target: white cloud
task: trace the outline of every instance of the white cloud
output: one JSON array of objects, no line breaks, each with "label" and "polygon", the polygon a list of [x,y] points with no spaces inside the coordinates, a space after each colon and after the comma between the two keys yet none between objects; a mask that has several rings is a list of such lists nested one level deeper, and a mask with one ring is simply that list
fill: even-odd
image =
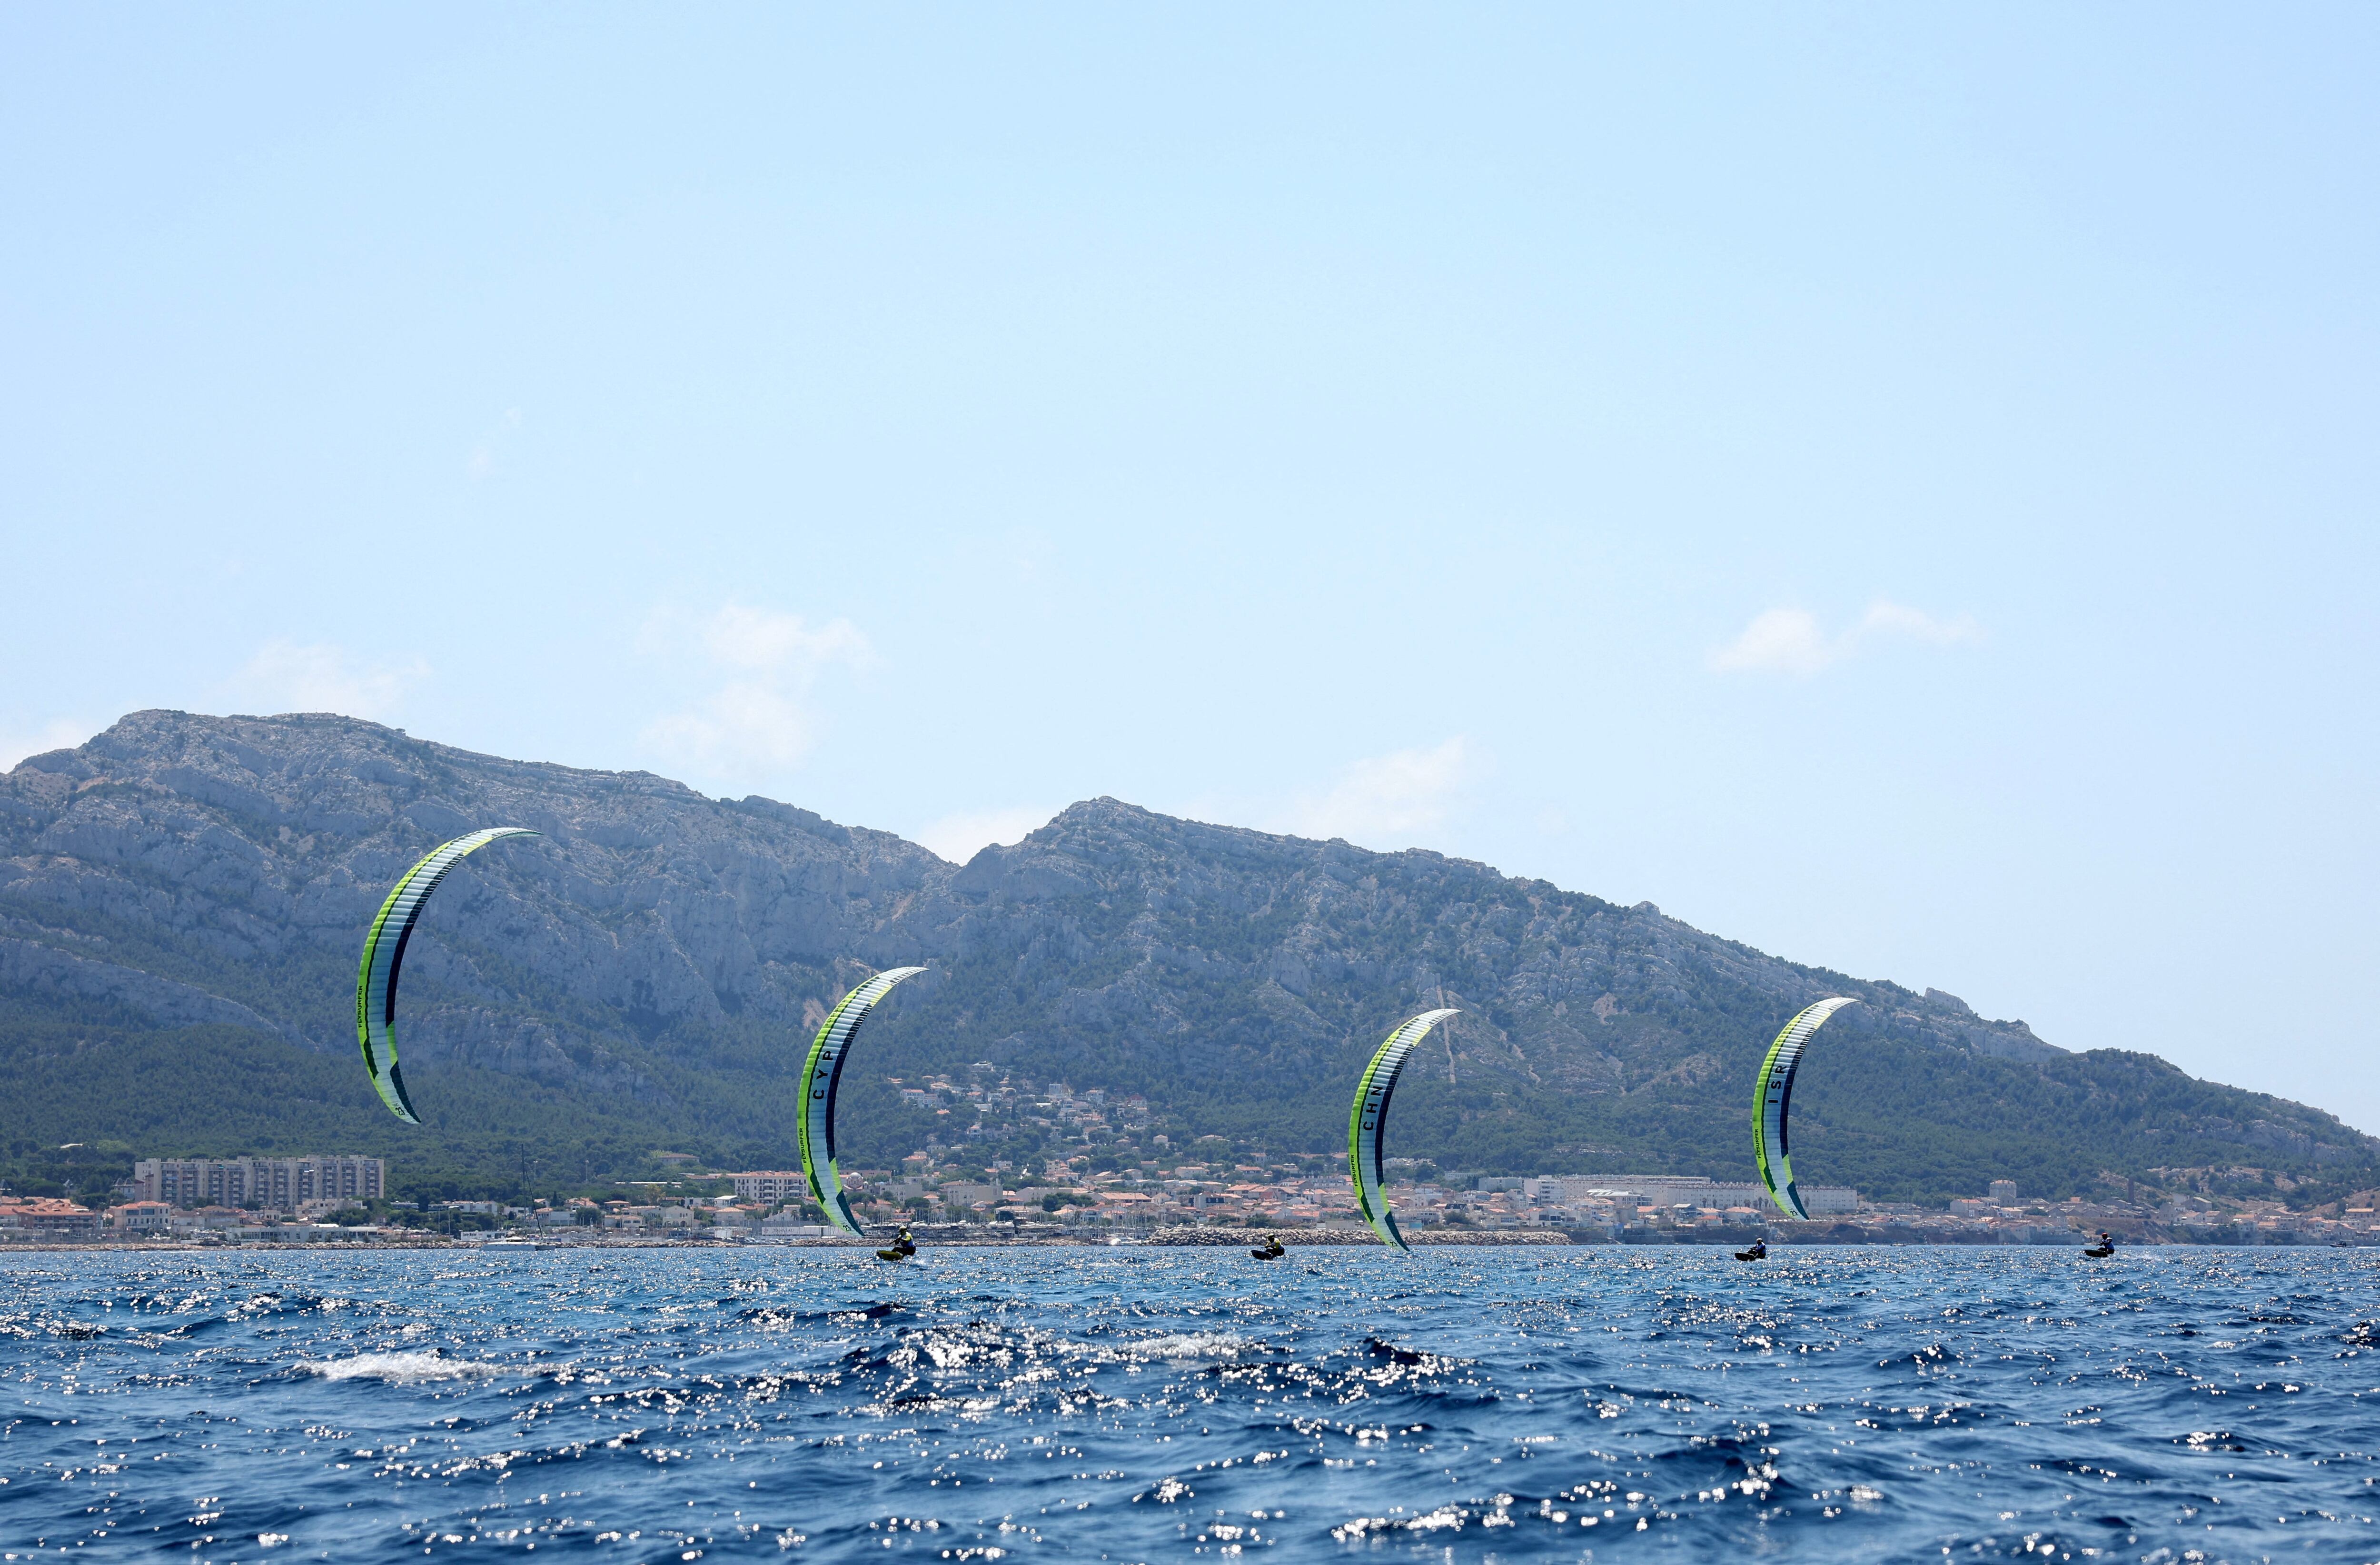
[{"label": "white cloud", "polygon": [[1301,799],[1281,823],[1282,828],[1297,835],[1318,838],[1342,837],[1371,846],[1407,841],[1443,824],[1466,786],[1481,770],[1465,740],[1458,735],[1433,748],[1401,751],[1353,763],[1328,791]]},{"label": "white cloud", "polygon": [[733,681],[702,699],[695,707],[663,716],[647,727],[642,737],[647,745],[674,757],[713,767],[756,766],[769,771],[797,767],[814,745],[815,732],[806,711],[789,695],[761,681]]},{"label": "white cloud", "polygon": [[1879,640],[1903,638],[1942,646],[1980,640],[1981,631],[1969,616],[1942,619],[1903,605],[1879,599],[1871,605],[1858,624],[1836,636],[1828,637],[1815,616],[1803,609],[1784,607],[1767,610],[1755,617],[1736,639],[1708,654],[1708,666],[1716,672],[1771,672],[1808,678],[1841,663]]},{"label": "white cloud", "polygon": [[838,661],[856,664],[866,660],[871,651],[864,636],[846,620],[838,619],[814,630],[807,627],[800,617],[730,604],[714,613],[699,629],[703,646],[715,662],[736,668],[761,671],[779,677],[791,676],[807,682],[827,665]]},{"label": "white cloud", "polygon": [[11,770],[25,758],[56,750],[78,747],[98,731],[97,726],[79,719],[55,719],[30,731],[0,732],[0,773]]},{"label": "white cloud", "polygon": [[916,834],[916,839],[947,862],[964,864],[985,847],[994,844],[1014,844],[1053,817],[1056,811],[1029,807],[957,813],[941,817]]},{"label": "white cloud", "polygon": [[234,700],[262,712],[325,712],[383,720],[392,715],[407,691],[431,673],[430,665],[418,657],[407,663],[355,666],[345,648],[328,642],[303,644],[280,638],[266,643],[229,684]]},{"label": "white cloud", "polygon": [[795,616],[731,603],[699,618],[668,608],[647,621],[638,646],[649,654],[670,655],[694,652],[721,684],[680,709],[649,724],[641,737],[647,746],[673,762],[698,766],[709,774],[737,776],[747,785],[799,766],[817,740],[816,724],[804,699],[821,673],[832,666],[862,666],[872,654],[865,636],[844,618],[813,629]]},{"label": "white cloud", "polygon": [[1710,654],[1710,666],[1715,671],[1773,670],[1807,676],[1825,669],[1840,654],[1825,638],[1814,615],[1801,609],[1780,608],[1762,612],[1732,642]]}]

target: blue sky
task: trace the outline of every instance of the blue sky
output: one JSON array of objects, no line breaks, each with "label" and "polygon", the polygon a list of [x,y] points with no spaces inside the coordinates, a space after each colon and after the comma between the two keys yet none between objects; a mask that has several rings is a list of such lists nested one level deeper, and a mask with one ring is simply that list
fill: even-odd
[{"label": "blue sky", "polygon": [[0,626],[0,760],[84,738],[128,709],[344,710],[467,747],[772,795],[963,855],[1100,793],[1206,819],[1449,851],[1675,915],[1791,958],[1952,992],[2066,1046],[2149,1049],[2206,1076],[2306,1098],[2380,1132],[2374,1034],[2375,262],[2380,262],[2380,13],[2366,7],[1505,8],[1304,7],[16,7],[1,13],[0,464],[11,592]]}]

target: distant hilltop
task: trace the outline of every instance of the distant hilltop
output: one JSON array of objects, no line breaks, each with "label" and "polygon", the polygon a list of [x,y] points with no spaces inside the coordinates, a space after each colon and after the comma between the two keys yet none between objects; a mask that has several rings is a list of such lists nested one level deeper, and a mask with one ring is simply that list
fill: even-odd
[{"label": "distant hilltop", "polygon": [[[1075,804],[1025,840],[954,865],[905,840],[766,799],[712,800],[663,777],[496,759],[334,715],[214,717],[153,710],[128,715],[84,746],[30,758],[0,782],[0,1130],[20,1145],[132,1139],[193,1147],[355,1145],[438,1179],[634,1172],[655,1147],[686,1148],[715,1167],[792,1168],[793,1080],[808,1031],[859,975],[899,963],[929,968],[882,1006],[854,1058],[843,1107],[856,1157],[891,1168],[932,1136],[959,1150],[996,1136],[1013,1162],[1061,1151],[1130,1158],[1197,1142],[1278,1155],[1321,1155],[1342,1143],[1349,1086],[1366,1054],[1400,1017],[1441,1001],[1463,1014],[1413,1060],[1398,1099],[1391,1150],[1478,1174],[1676,1171],[1749,1180],[1749,1085],[1763,1047],[1788,1016],[1828,994],[1862,999],[1828,1026],[1795,1088],[1794,1159],[1804,1180],[1935,1201],[2009,1177],[2049,1196],[2119,1180],[2322,1191],[2380,1184],[2380,1144],[2311,1107],[2196,1081],[2152,1056],[2054,1047],[2021,1021],[1984,1019],[1953,996],[1803,966],[1690,927],[1646,902],[1625,907],[1427,850],[1390,853],[1176,819],[1107,798]],[[543,833],[469,861],[434,904],[407,958],[403,1050],[428,1129],[401,1127],[375,1105],[355,1061],[351,986],[362,930],[394,877],[438,841],[492,824]],[[1143,1115],[1006,1114],[904,1102],[891,1084],[977,1066],[1146,1102]]]}]

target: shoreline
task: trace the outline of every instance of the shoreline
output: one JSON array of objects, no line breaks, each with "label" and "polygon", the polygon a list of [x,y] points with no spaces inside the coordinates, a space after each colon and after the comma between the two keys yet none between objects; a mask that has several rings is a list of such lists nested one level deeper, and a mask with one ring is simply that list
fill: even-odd
[{"label": "shoreline", "polygon": [[[879,1240],[835,1236],[733,1240],[631,1236],[450,1238],[443,1235],[376,1236],[354,1241],[35,1240],[0,1241],[0,1253],[147,1254],[261,1253],[437,1251],[449,1253],[604,1251],[729,1252],[754,1250],[875,1250]],[[921,1249],[959,1248],[1217,1249],[1249,1248],[1269,1234],[1290,1248],[1386,1249],[1368,1229],[1176,1228],[1127,1236],[912,1230]],[[1742,1240],[1626,1234],[1621,1237],[1552,1229],[1420,1230],[1404,1235],[1415,1249],[1504,1247],[1707,1251],[1731,1248]],[[1852,1229],[1852,1225],[1833,1225],[1825,1232],[1770,1234],[1773,1259],[1797,1249],[1865,1247],[1904,1249],[2079,1251],[2083,1241],[1953,1241]],[[2119,1252],[2168,1249],[2313,1250],[2380,1250],[2380,1234],[2353,1244],[2211,1241],[2144,1237],[2119,1241]]]},{"label": "shoreline", "polygon": [[[1286,1247],[1385,1247],[1370,1229],[1269,1228],[1243,1229],[1176,1227],[1157,1229],[1141,1243],[1152,1247],[1249,1247],[1266,1236],[1278,1237]],[[1415,1248],[1499,1245],[1518,1246],[1568,1246],[1576,1242],[1567,1231],[1557,1229],[1480,1229],[1476,1230],[1427,1230],[1405,1233],[1406,1241]]]}]

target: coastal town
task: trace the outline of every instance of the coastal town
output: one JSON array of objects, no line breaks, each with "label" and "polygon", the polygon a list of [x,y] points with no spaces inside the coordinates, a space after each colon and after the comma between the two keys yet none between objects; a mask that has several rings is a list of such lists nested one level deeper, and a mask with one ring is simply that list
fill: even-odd
[{"label": "coastal town", "polygon": [[[1343,1159],[1334,1155],[1245,1156],[1220,1135],[1184,1139],[1154,1130],[1140,1097],[1015,1082],[984,1067],[970,1080],[941,1075],[892,1082],[907,1107],[931,1116],[935,1127],[899,1167],[847,1170],[844,1181],[856,1216],[873,1229],[907,1226],[928,1243],[1217,1243],[1259,1229],[1302,1243],[1373,1243],[1356,1210]],[[0,1243],[95,1245],[840,1243],[796,1169],[709,1170],[689,1154],[657,1151],[660,1178],[623,1180],[599,1192],[501,1199],[404,1199],[384,1159],[357,1155],[141,1158],[104,1201],[0,1193]],[[2126,1243],[2377,1245],[2373,1192],[2306,1211],[2274,1198],[2179,1195],[2113,1180],[2096,1199],[2032,1197],[2011,1180],[1935,1206],[1867,1199],[1852,1187],[1802,1186],[1809,1220],[1783,1217],[1751,1181],[1664,1173],[1505,1175],[1446,1170],[1420,1159],[1388,1159],[1389,1191],[1400,1226],[1417,1242],[1743,1243],[2085,1244],[2103,1231]]]}]

